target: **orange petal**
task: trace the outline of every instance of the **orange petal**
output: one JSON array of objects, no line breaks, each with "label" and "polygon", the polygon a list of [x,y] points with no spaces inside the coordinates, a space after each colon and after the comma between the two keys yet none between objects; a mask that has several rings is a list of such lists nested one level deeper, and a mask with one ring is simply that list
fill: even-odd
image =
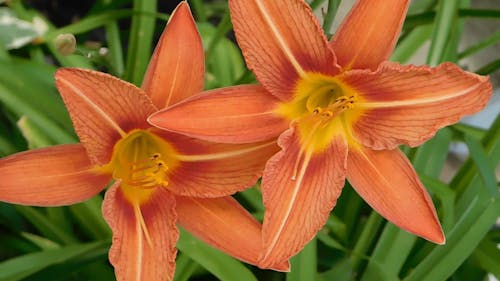
[{"label": "orange petal", "polygon": [[264,251],[261,257],[260,266],[266,267],[270,265],[285,261],[302,249],[316,234],[324,224],[334,206],[344,184],[346,168],[347,146],[342,136],[337,136],[327,148],[322,153],[310,155],[306,152],[295,174],[296,163],[300,153],[299,137],[292,129],[284,133],[280,138],[280,145],[284,149],[270,159],[264,172],[262,188],[264,203],[266,210],[263,226],[263,235]]},{"label": "orange petal", "polygon": [[308,71],[334,75],[339,72],[338,68],[335,63],[335,57],[328,47],[328,43],[316,19],[312,13],[309,6],[302,0],[230,0],[229,5],[235,33],[248,65],[255,73],[259,81],[273,94],[283,100],[291,99],[296,81]]},{"label": "orange petal", "polygon": [[179,154],[174,156],[180,161],[178,166],[173,168],[169,176],[169,189],[177,195],[200,197],[218,197],[232,194],[250,187],[255,184],[257,180],[262,174],[266,161],[279,150],[274,140],[265,142],[239,145],[233,144],[217,144],[194,139],[173,133],[163,132],[158,132],[158,134],[168,140]]},{"label": "orange petal", "polygon": [[409,0],[358,0],[330,42],[330,46],[333,50],[337,58],[338,63],[346,70],[351,69],[370,69],[375,70],[379,64],[389,58],[395,46],[404,21],[409,2]]},{"label": "orange petal", "polygon": [[[257,220],[249,213],[235,200],[231,196],[209,199],[204,199],[178,196],[176,198],[178,219],[180,224],[187,230],[202,240],[216,248],[221,250],[245,262],[256,265],[260,254],[262,238],[261,231],[261,226]],[[280,264],[272,265],[271,269],[282,271],[289,271],[289,263],[285,262]]]},{"label": "orange petal", "polygon": [[174,104],[190,96],[203,90],[204,78],[204,53],[201,39],[187,2],[184,1],[180,3],[172,14],[166,27],[157,45],[147,70],[142,87],[151,98],[154,104],[159,108],[164,108],[169,105]]},{"label": "orange petal", "polygon": [[377,151],[359,148],[349,150],[348,161],[348,180],[361,197],[374,209],[394,224],[403,229],[438,244],[444,244],[445,239],[431,199],[426,191],[408,160],[398,149]]},{"label": "orange petal", "polygon": [[158,189],[146,202],[141,205],[128,201],[122,192],[118,181],[107,191],[103,205],[103,213],[106,220],[113,232],[113,243],[109,253],[109,260],[114,267],[117,280],[124,281],[135,281],[139,280],[158,281],[172,280],[175,268],[176,244],[178,237],[178,231],[176,225],[175,200],[174,196],[164,189]]},{"label": "orange petal", "polygon": [[274,111],[278,105],[279,100],[264,90],[261,86],[253,85],[244,85],[213,90],[194,97],[153,115],[147,121],[160,128],[211,141],[229,143],[246,143],[267,140],[278,137],[288,126],[288,122],[277,116]]},{"label": "orange petal", "polygon": [[83,201],[99,193],[106,185],[110,181],[110,177],[95,173],[82,145],[78,144],[68,144],[28,151],[15,154],[4,158],[0,160],[0,201],[4,201],[17,204],[44,206],[55,206],[72,204]]},{"label": "orange petal", "polygon": [[392,63],[386,63],[381,66],[377,72],[372,73],[360,71],[348,72],[343,80],[354,88],[364,100],[354,106],[364,109],[363,115],[353,126],[353,133],[355,138],[364,145],[376,150],[383,149],[393,149],[402,144],[417,146],[432,137],[439,128],[455,123],[465,115],[474,113],[482,109],[490,98],[492,90],[488,78],[465,72],[449,62],[436,68],[408,66],[402,66]]},{"label": "orange petal", "polygon": [[146,121],[147,116],[156,111],[151,102],[142,90],[133,85],[107,74],[90,70],[71,68],[65,68],[57,71],[55,78],[57,87],[66,105],[80,140],[87,150],[92,163],[105,164],[110,160],[113,146],[118,139],[131,129],[148,128],[149,126]]}]

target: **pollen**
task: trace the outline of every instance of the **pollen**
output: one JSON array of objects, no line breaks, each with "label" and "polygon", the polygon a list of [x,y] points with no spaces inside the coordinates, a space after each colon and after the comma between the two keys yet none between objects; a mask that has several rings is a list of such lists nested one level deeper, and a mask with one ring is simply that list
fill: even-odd
[{"label": "pollen", "polygon": [[289,120],[296,126],[300,133],[300,138],[303,151],[309,151],[312,153],[320,152],[326,148],[330,142],[332,138],[339,134],[344,134],[345,128],[352,125],[363,113],[363,109],[355,106],[362,99],[355,90],[345,84],[339,78],[315,73],[309,73],[297,83],[294,96],[292,100],[284,104],[278,109],[277,113]]},{"label": "pollen", "polygon": [[114,179],[121,182],[121,187],[125,197],[132,201],[142,202],[148,199],[151,194],[158,188],[169,188],[168,174],[179,165],[175,157],[176,152],[172,146],[167,141],[148,130],[133,130],[115,144],[110,162],[102,167],[100,171],[110,173]]}]

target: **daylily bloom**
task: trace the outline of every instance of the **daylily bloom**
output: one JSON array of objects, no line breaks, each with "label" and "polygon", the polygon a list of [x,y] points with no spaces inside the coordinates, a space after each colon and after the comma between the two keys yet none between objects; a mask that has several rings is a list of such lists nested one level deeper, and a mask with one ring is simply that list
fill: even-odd
[{"label": "daylily bloom", "polygon": [[[260,261],[261,267],[285,260],[300,250],[322,227],[340,194],[346,178],[364,200],[387,219],[402,228],[435,243],[442,244],[445,240],[433,203],[410,163],[397,146],[401,145],[418,146],[433,136],[438,129],[458,121],[463,115],[475,113],[484,107],[491,95],[492,89],[487,77],[465,72],[449,62],[434,68],[426,66],[408,66],[387,62],[396,42],[410,1],[400,0],[359,0],[332,39],[328,41],[307,4],[300,0],[229,0],[231,15],[236,36],[247,63],[268,93],[261,91],[233,93],[215,92],[199,95],[150,117],[149,122],[161,128],[213,141],[240,143],[268,140],[279,135],[278,143],[283,149],[271,158],[265,168],[262,184],[263,199],[266,209],[263,225],[263,251]],[[194,113],[185,116],[186,110]]]},{"label": "daylily bloom", "polygon": [[[279,147],[272,141],[250,144],[218,144],[199,140],[153,128],[146,121],[148,116],[156,111],[203,90],[204,62],[202,43],[187,3],[183,1],[174,12],[154,53],[141,89],[110,75],[90,70],[65,68],[55,74],[56,85],[66,105],[81,143],[61,145],[18,153],[0,160],[0,200],[11,203],[41,206],[57,206],[81,202],[101,192],[111,180],[115,181],[106,193],[103,205],[103,214],[113,232],[113,242],[109,255],[118,280],[172,280],[175,266],[176,244],[178,237],[177,223],[208,243],[244,261],[255,264],[259,256],[261,239],[261,225],[229,195],[253,185],[262,173],[266,159],[278,151]],[[272,266],[283,271],[288,268],[288,263]]]}]

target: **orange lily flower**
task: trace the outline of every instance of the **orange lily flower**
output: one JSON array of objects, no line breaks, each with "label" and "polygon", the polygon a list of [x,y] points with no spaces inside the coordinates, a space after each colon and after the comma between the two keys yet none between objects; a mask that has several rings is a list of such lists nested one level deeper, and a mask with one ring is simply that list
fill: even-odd
[{"label": "orange lily flower", "polygon": [[[268,140],[279,135],[278,143],[283,149],[271,158],[265,168],[262,185],[263,198],[266,210],[263,226],[263,251],[260,261],[260,267],[288,259],[302,248],[324,224],[339,196],[346,177],[357,192],[378,212],[399,227],[435,243],[442,244],[445,240],[433,203],[407,158],[397,147],[402,144],[418,146],[433,136],[438,129],[458,121],[463,115],[475,113],[484,107],[491,95],[492,89],[487,77],[465,72],[449,62],[434,68],[423,66],[405,66],[387,61],[394,47],[406,13],[409,0],[359,0],[329,43],[308,5],[302,0],[229,0],[231,15],[236,36],[247,63],[269,94],[261,91],[232,93],[217,91],[199,95],[150,117],[149,122],[161,128],[214,141],[239,143]],[[227,104],[223,111],[217,106]],[[195,114],[182,115],[186,110]]]},{"label": "orange lily flower", "polygon": [[[118,280],[172,280],[175,267],[176,243],[178,236],[177,222],[186,229],[210,244],[246,262],[256,264],[260,253],[261,225],[229,195],[253,185],[262,173],[266,159],[278,151],[278,146],[272,141],[250,144],[216,144],[153,128],[146,121],[148,116],[156,111],[202,90],[204,77],[204,58],[201,40],[187,2],[182,2],[174,12],[160,40],[147,71],[142,89],[104,73],[80,69],[61,69],[55,74],[56,84],[68,109],[81,143],[61,145],[19,153],[0,160],[0,200],[12,203],[41,206],[57,206],[81,202],[102,191],[110,181],[115,180],[106,193],[103,205],[103,214],[113,232],[113,242],[109,255]],[[279,270],[287,270],[288,263],[272,266]]]}]

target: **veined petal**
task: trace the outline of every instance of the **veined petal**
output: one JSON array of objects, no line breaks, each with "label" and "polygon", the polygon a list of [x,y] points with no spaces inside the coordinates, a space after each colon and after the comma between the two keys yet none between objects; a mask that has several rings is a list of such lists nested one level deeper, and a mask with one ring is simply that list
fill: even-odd
[{"label": "veined petal", "polygon": [[364,101],[354,104],[356,108],[363,109],[363,115],[352,126],[352,132],[355,138],[364,145],[376,150],[383,149],[393,149],[402,144],[417,146],[432,137],[439,128],[455,123],[465,115],[474,113],[482,109],[490,98],[492,90],[488,78],[463,71],[451,63],[446,63],[434,68],[426,67],[404,66],[392,63],[385,63],[375,72],[354,71],[346,73],[342,80],[356,90]]},{"label": "veined petal", "polygon": [[[262,243],[261,226],[258,221],[235,200],[230,196],[208,199],[201,199],[199,198],[176,196],[178,220],[180,224],[187,230],[205,242],[245,262],[252,264],[257,265]],[[271,269],[282,271],[289,271],[289,263],[285,262],[280,264],[272,265]]]},{"label": "veined petal", "polygon": [[159,128],[210,141],[228,143],[245,143],[268,140],[278,137],[288,126],[288,122],[278,116],[275,111],[280,101],[261,87],[256,85],[245,85],[218,89],[206,92],[152,115],[147,121]]},{"label": "veined petal", "polygon": [[209,198],[214,197],[226,196],[250,187],[255,184],[257,180],[262,174],[266,161],[279,150],[274,140],[264,142],[248,144],[220,144],[194,139],[173,133],[162,131],[157,134],[169,140],[170,144],[174,147],[178,154],[172,156],[179,160],[179,165],[169,172],[169,183],[168,188],[177,195]]},{"label": "veined petal", "polygon": [[339,65],[346,70],[351,69],[377,69],[378,65],[389,58],[395,46],[404,21],[407,10],[409,4],[409,0],[358,0],[330,42],[330,46],[336,55]]},{"label": "veined petal", "polygon": [[142,90],[131,84],[107,74],[90,70],[71,68],[64,68],[57,71],[55,78],[57,87],[71,116],[75,130],[86,149],[92,162],[98,164],[104,164],[108,162],[111,156],[113,146],[119,138],[124,136],[131,129],[142,129],[150,127],[146,121],[147,117],[156,110],[152,103]]},{"label": "veined petal", "polygon": [[342,135],[336,136],[328,147],[322,153],[310,154],[304,151],[304,155],[300,152],[299,135],[291,129],[281,136],[279,142],[283,150],[270,159],[264,172],[262,186],[263,198],[266,209],[263,225],[263,239],[264,249],[261,257],[260,266],[264,267],[285,261],[302,249],[316,234],[324,224],[334,206],[344,184],[346,169],[347,146]]},{"label": "veined petal", "polygon": [[283,100],[289,100],[292,96],[296,81],[308,71],[334,75],[339,72],[334,55],[328,47],[327,41],[316,19],[307,4],[301,0],[230,0],[229,5],[235,33],[248,65],[255,73],[259,81],[273,94]]},{"label": "veined petal", "polygon": [[438,244],[444,244],[445,240],[433,203],[407,158],[398,149],[377,151],[359,147],[349,150],[347,165],[347,176],[349,181],[361,197],[375,210],[394,224],[403,229]]},{"label": "veined petal", "polygon": [[204,80],[204,54],[202,42],[187,2],[183,1],[177,7],[172,14],[166,27],[157,45],[148,67],[142,87],[151,98],[156,107],[163,108],[176,103],[190,96],[203,90]]},{"label": "veined petal", "polygon": [[110,262],[114,267],[117,280],[122,281],[133,281],[146,280],[157,281],[173,280],[176,251],[175,245],[178,238],[178,231],[176,225],[175,200],[174,196],[164,189],[159,189],[142,205],[127,200],[122,192],[119,181],[107,191],[103,205],[103,215],[113,232],[113,243],[109,253]]},{"label": "veined petal", "polygon": [[55,206],[72,204],[83,201],[95,195],[105,188],[106,184],[110,181],[110,177],[95,172],[83,146],[79,144],[67,144],[18,153],[4,158],[0,160],[0,201],[26,205],[43,206]]}]

